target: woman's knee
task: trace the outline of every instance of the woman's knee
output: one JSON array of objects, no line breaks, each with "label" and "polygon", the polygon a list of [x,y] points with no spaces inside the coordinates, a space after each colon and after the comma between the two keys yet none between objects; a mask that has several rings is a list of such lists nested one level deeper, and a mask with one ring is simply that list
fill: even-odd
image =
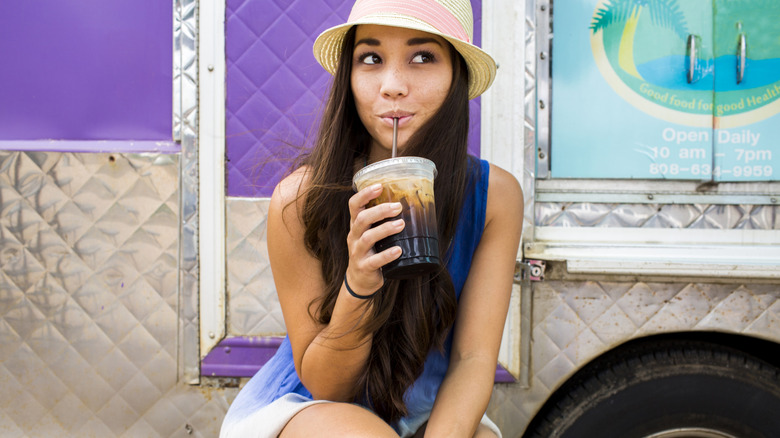
[{"label": "woman's knee", "polygon": [[314,438],[319,436],[360,437],[380,437],[399,438],[394,430],[384,421],[374,413],[357,405],[346,403],[320,403],[308,407],[302,410],[290,420],[279,436],[283,438],[292,437]]},{"label": "woman's knee", "polygon": [[474,435],[474,438],[497,438],[497,436],[495,432],[485,425],[483,424],[479,424],[477,429]]},{"label": "woman's knee", "polygon": [[[473,438],[497,438],[497,435],[488,427],[483,424],[479,424]],[[418,429],[413,438],[421,438],[424,436],[427,425],[427,421]]]}]

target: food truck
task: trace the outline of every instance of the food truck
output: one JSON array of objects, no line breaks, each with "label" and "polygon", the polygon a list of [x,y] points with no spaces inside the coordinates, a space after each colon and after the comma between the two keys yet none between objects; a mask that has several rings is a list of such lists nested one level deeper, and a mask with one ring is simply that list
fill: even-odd
[{"label": "food truck", "polygon": [[[265,223],[270,193],[296,155],[310,141],[329,78],[312,56],[311,46],[318,33],[348,16],[351,0],[230,0],[1,2],[0,11],[0,275],[0,436],[217,436],[224,413],[244,382],[272,355],[286,331],[268,262]],[[499,75],[489,91],[471,103],[470,152],[514,173],[525,193],[524,231],[489,412],[506,437],[732,437],[780,435],[780,343],[780,26],[780,2],[761,0],[473,0],[475,42],[497,58]]]}]

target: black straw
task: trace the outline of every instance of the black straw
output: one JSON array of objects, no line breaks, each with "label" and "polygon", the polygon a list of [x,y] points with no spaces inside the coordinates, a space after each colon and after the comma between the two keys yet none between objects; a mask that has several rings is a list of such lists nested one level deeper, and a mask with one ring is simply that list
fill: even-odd
[{"label": "black straw", "polygon": [[398,118],[394,116],[393,121],[393,132],[392,153],[392,157],[394,158],[396,157],[397,149],[397,136]]}]

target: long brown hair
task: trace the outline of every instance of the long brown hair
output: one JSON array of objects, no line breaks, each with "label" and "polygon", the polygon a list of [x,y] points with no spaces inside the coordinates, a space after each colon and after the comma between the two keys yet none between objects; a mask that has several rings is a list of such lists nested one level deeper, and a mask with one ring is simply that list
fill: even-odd
[{"label": "long brown hair", "polygon": [[[348,201],[353,192],[351,182],[355,160],[365,160],[368,155],[371,138],[358,116],[350,84],[355,32],[354,26],[346,35],[337,69],[314,146],[310,152],[302,157],[298,165],[310,165],[310,186],[305,196],[302,218],[305,228],[304,239],[308,249],[322,263],[322,272],[327,288],[323,296],[311,303],[313,318],[326,325],[330,320],[349,261],[346,238],[350,225]],[[386,280],[382,291],[373,298],[363,330],[372,342],[368,361],[355,389],[355,401],[365,403],[387,422],[392,422],[408,413],[402,396],[421,374],[428,353],[434,348],[441,351],[455,318],[457,303],[453,284],[447,269],[443,265],[437,272],[410,280]],[[445,259],[450,250],[467,183],[468,96],[468,72],[462,57],[450,46],[453,62],[453,80],[448,95],[437,113],[408,140],[402,155],[419,156],[433,160],[438,170],[435,186],[437,216],[441,257]]]}]

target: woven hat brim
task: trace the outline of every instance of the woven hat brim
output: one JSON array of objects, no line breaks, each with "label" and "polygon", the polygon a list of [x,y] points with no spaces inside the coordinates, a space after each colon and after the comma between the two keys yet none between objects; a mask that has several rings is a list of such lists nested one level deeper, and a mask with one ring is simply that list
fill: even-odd
[{"label": "woven hat brim", "polygon": [[348,30],[353,26],[361,24],[372,24],[406,28],[431,33],[439,36],[451,43],[464,59],[469,70],[468,98],[472,99],[480,95],[489,88],[495,78],[496,72],[496,64],[492,56],[477,46],[443,34],[424,22],[408,17],[393,14],[385,15],[375,14],[350,23],[339,25],[326,30],[319,35],[313,46],[313,52],[316,59],[329,73],[334,74],[337,68],[344,38]]}]

